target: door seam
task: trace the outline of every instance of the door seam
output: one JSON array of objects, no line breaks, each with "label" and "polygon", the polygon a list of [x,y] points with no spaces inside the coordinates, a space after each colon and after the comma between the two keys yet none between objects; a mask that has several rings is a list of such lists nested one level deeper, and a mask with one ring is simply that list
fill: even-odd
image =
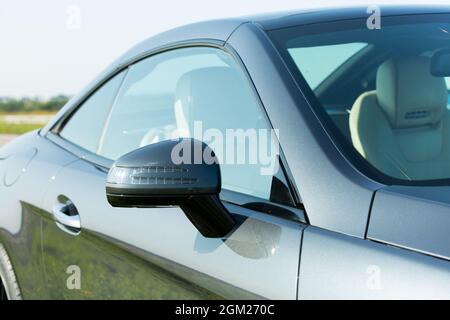
[{"label": "door seam", "polygon": [[296,289],[296,300],[299,300],[300,279],[301,264],[302,256],[303,243],[304,237],[304,233],[308,226],[306,226],[306,227],[302,229],[301,237],[300,238],[299,255],[297,272]]}]

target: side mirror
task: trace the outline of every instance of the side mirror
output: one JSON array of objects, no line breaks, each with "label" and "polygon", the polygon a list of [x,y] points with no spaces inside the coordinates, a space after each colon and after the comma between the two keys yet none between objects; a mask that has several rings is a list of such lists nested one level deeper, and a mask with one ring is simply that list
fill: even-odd
[{"label": "side mirror", "polygon": [[200,232],[203,236],[216,238],[225,236],[233,229],[235,222],[231,215],[220,201],[219,196],[221,185],[220,167],[214,153],[205,143],[192,139],[179,139],[175,140],[169,140],[149,145],[133,151],[119,158],[113,165],[108,173],[106,185],[106,193],[108,201],[113,207],[151,207],[180,206],[188,218]]}]

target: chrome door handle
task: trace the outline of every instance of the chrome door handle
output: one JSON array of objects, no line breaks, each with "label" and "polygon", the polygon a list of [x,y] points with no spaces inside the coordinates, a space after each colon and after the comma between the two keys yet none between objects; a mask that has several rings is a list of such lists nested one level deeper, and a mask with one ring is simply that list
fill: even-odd
[{"label": "chrome door handle", "polygon": [[69,200],[66,204],[58,203],[54,205],[53,209],[53,213],[54,219],[56,223],[62,230],[74,235],[78,234],[81,229],[81,222],[80,217],[76,211],[76,209],[72,203]]}]

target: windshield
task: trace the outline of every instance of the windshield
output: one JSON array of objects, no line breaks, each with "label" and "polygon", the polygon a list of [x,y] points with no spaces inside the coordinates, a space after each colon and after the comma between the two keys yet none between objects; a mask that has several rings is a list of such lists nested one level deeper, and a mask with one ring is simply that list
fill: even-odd
[{"label": "windshield", "polygon": [[303,75],[312,89],[314,89],[324,80],[352,56],[367,46],[367,43],[347,43],[345,44],[328,45],[311,47],[296,47],[288,48],[288,51],[295,63],[302,72]]},{"label": "windshield", "polygon": [[322,121],[349,155],[356,154],[370,170],[376,169],[377,179],[389,178],[413,182],[433,181],[450,178],[450,109],[449,105],[450,71],[450,17],[446,15],[383,17],[381,29],[368,29],[365,19],[359,19],[274,30],[268,32],[270,36],[293,73],[313,107],[319,109]]}]

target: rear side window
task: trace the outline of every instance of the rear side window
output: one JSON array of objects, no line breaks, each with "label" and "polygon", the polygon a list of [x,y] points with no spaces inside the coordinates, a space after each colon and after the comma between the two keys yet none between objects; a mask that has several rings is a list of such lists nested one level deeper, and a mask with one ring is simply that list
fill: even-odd
[{"label": "rear side window", "polygon": [[101,87],[85,101],[82,105],[70,119],[70,120],[59,133],[61,137],[74,143],[89,151],[96,153],[104,124],[107,114],[113,103],[114,99],[124,77],[125,72],[122,72],[114,77]]}]

